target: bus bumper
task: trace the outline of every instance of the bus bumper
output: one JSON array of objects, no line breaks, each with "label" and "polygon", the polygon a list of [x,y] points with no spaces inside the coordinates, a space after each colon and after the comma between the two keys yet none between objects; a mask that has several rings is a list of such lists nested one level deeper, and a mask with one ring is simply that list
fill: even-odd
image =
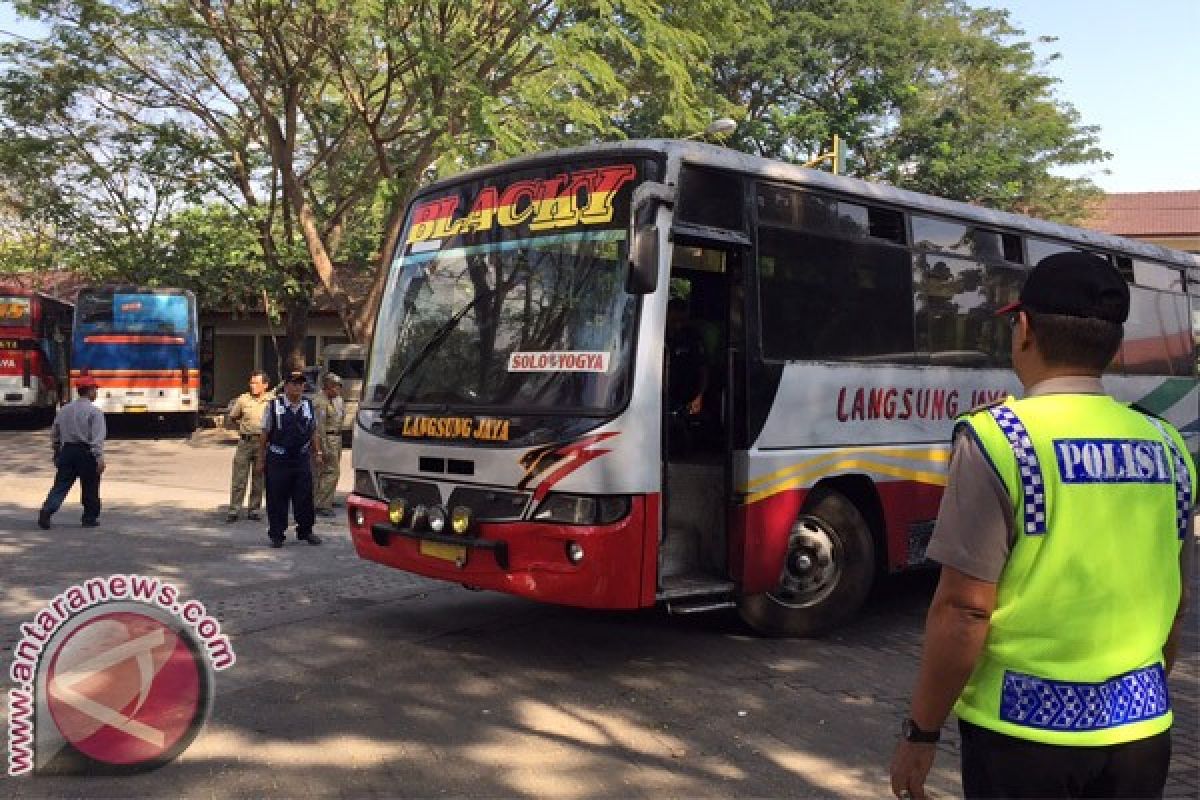
[{"label": "bus bumper", "polygon": [[[347,501],[351,537],[359,557],[422,576],[522,596],[541,601],[579,607],[603,609],[633,609],[653,604],[653,591],[643,591],[646,580],[653,586],[657,570],[655,548],[645,548],[647,504],[645,497],[634,497],[629,515],[614,524],[599,526],[581,526],[525,521],[480,524],[464,537],[403,531],[390,524],[384,502],[352,494]],[[574,564],[567,555],[572,542],[583,549],[583,557]]]}]

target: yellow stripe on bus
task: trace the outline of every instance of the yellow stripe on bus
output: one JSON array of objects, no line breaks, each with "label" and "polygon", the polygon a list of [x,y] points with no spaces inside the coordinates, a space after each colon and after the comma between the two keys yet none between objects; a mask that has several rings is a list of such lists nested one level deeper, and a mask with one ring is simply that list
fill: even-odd
[{"label": "yellow stripe on bus", "polygon": [[848,455],[833,460],[828,463],[816,462],[786,481],[774,485],[764,490],[750,494],[746,498],[746,503],[753,503],[784,491],[804,487],[814,479],[829,472],[857,469],[870,472],[942,487],[947,483],[947,473],[905,468],[888,463]]},{"label": "yellow stripe on bus", "polygon": [[841,458],[853,453],[879,457],[902,458],[948,465],[950,458],[950,450],[946,447],[931,446],[927,448],[857,448],[840,450],[800,462],[752,480],[745,485],[742,491],[749,491],[766,484],[772,483],[800,470],[805,470],[829,460]]}]

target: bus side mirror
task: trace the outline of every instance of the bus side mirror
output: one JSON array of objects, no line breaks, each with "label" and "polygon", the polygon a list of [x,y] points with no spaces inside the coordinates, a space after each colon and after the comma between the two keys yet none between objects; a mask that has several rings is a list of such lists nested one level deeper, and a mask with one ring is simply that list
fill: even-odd
[{"label": "bus side mirror", "polygon": [[656,290],[658,281],[659,247],[659,231],[656,225],[635,227],[630,248],[630,268],[626,283],[626,291],[631,294],[650,294]]}]

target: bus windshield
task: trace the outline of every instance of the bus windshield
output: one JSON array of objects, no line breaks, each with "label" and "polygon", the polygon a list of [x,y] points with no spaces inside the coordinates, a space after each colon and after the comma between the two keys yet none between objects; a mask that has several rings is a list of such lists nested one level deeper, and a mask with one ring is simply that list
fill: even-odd
[{"label": "bus windshield", "polygon": [[624,291],[624,230],[536,238],[406,258],[388,300],[397,311],[384,317],[391,328],[376,332],[376,352],[372,362],[386,368],[373,371],[370,397],[378,404],[394,386],[393,405],[497,406],[605,410],[618,404],[624,394],[636,299]]},{"label": "bus windshield", "polygon": [[[364,405],[386,410],[443,408],[545,412],[601,413],[620,407],[627,396],[637,299],[625,291],[628,202],[635,166],[621,165],[573,171],[556,168],[505,176],[501,185],[471,184],[444,199],[419,204],[411,211],[403,247],[399,248],[376,326]],[[447,214],[439,221],[429,221],[433,213]],[[512,199],[513,187],[525,194]]]},{"label": "bus windshield", "polygon": [[190,336],[192,312],[190,298],[183,294],[93,291],[81,293],[78,300],[77,323],[80,333],[143,334],[162,334],[181,337]]},{"label": "bus windshield", "polygon": [[30,298],[17,296],[0,296],[0,327],[28,327],[31,322],[31,307]]}]

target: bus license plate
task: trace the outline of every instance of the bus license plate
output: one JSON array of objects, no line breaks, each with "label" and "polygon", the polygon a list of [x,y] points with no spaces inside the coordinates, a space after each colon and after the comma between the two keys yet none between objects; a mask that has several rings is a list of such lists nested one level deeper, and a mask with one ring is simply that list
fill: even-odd
[{"label": "bus license plate", "polygon": [[467,557],[467,548],[463,546],[445,544],[427,541],[419,541],[419,551],[422,555],[443,560],[457,563],[461,565],[466,563]]},{"label": "bus license plate", "polygon": [[148,411],[147,406],[143,405],[124,405],[124,411],[130,413],[144,413]]}]

